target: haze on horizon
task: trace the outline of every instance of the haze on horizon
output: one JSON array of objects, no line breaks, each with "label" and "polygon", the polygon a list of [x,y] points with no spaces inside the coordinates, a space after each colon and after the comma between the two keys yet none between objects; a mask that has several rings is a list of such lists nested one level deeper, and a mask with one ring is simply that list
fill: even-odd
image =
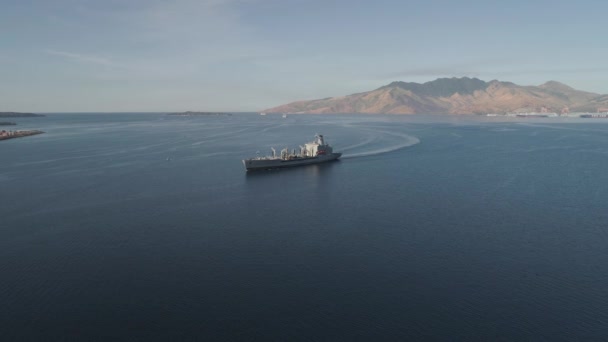
[{"label": "haze on horizon", "polygon": [[170,111],[191,110],[254,111],[294,101],[345,95],[374,89],[393,81],[424,82],[441,77],[476,77],[487,81],[497,79],[524,85],[536,85],[555,79],[577,89],[608,94],[608,68],[604,60],[608,50],[605,40],[607,3],[588,0],[577,1],[519,0],[507,2],[432,0],[428,1],[286,0],[55,0],[0,0],[0,111],[62,112],[95,111]]}]

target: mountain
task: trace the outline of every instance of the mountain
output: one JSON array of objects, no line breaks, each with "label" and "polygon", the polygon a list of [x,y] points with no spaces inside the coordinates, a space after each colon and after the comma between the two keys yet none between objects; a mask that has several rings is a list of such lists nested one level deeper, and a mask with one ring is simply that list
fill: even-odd
[{"label": "mountain", "polygon": [[544,111],[560,113],[565,107],[572,111],[596,112],[596,110],[608,108],[608,96],[577,90],[556,81],[550,81],[538,86],[521,86],[513,83],[494,80],[488,82],[475,78],[462,77],[464,78],[442,78],[422,84],[418,83],[397,81],[371,91],[345,96],[306,101],[299,101],[264,110],[264,112],[301,113],[371,113],[404,114],[429,113],[470,114],[523,112],[537,112]]}]

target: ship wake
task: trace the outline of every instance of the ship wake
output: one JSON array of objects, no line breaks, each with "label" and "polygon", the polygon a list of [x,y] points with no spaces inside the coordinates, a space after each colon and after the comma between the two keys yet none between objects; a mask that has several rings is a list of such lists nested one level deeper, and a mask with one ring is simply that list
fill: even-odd
[{"label": "ship wake", "polygon": [[[404,133],[384,131],[375,131],[376,134],[371,138],[369,138],[362,142],[357,144],[340,149],[335,150],[341,150],[343,153],[342,159],[358,158],[379,155],[394,152],[420,143],[419,138]],[[355,152],[347,152],[351,150],[355,150]]]}]

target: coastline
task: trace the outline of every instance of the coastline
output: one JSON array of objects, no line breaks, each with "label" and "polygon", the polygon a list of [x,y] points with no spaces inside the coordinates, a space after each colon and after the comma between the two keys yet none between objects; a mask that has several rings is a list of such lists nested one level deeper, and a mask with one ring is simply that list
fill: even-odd
[{"label": "coastline", "polygon": [[11,139],[24,137],[41,134],[46,132],[38,130],[16,131],[7,131],[3,130],[1,131],[0,132],[0,140],[7,140]]},{"label": "coastline", "polygon": [[45,117],[45,115],[41,114],[30,113],[12,112],[0,112],[0,118],[11,118],[30,117]]}]

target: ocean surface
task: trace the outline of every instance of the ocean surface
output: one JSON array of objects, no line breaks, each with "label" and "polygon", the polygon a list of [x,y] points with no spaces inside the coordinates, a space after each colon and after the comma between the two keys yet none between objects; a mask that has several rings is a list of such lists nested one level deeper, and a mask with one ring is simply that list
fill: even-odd
[{"label": "ocean surface", "polygon": [[[409,340],[606,340],[608,334],[608,120],[542,119],[499,120],[495,118],[423,116],[292,115],[284,119],[277,115],[236,114],[231,116],[175,117],[152,113],[108,114],[50,114],[43,118],[15,118],[19,129],[42,129],[46,134],[0,142],[0,339],[6,341],[28,340],[129,341],[174,340],[346,341]],[[313,139],[317,132],[345,156],[338,162],[277,171],[246,173],[240,160],[286,147],[295,148]]]}]

